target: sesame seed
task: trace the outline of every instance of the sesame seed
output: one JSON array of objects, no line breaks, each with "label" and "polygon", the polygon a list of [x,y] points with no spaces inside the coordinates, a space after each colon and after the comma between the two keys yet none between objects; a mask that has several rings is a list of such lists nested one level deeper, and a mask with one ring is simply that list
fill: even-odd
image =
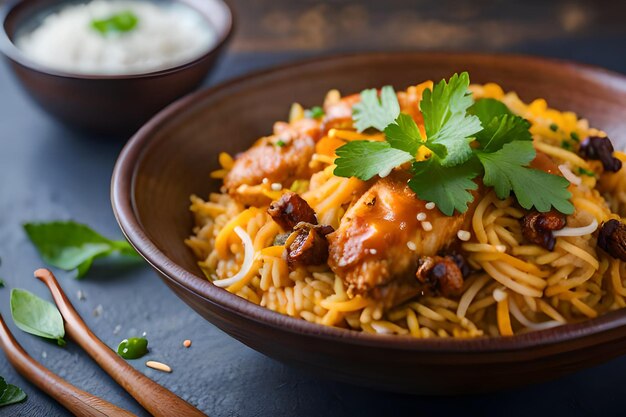
[{"label": "sesame seed", "polygon": [[271,185],[271,189],[274,191],[278,191],[282,190],[283,187],[282,184],[278,183],[272,183]]},{"label": "sesame seed", "polygon": [[426,231],[432,231],[433,227],[431,223],[428,221],[423,221],[422,223],[421,221],[422,228]]},{"label": "sesame seed", "polygon": [[146,366],[160,371],[165,372],[171,373],[172,371],[171,367],[163,363],[155,361],[146,361]]},{"label": "sesame seed", "polygon": [[417,249],[416,245],[413,241],[409,241],[408,243],[407,241],[407,246],[410,250],[415,251]]},{"label": "sesame seed", "polygon": [[500,302],[506,299],[507,297],[507,293],[504,291],[498,288],[495,288],[493,292],[493,298],[498,302]]},{"label": "sesame seed", "polygon": [[192,343],[191,340],[188,339],[183,342],[183,346],[186,348],[189,348],[190,347]]},{"label": "sesame seed", "polygon": [[420,212],[419,212],[416,217],[418,221],[422,221],[426,220],[427,216],[426,213]]},{"label": "sesame seed", "polygon": [[377,254],[377,250],[375,249],[369,249],[369,253],[372,254]]},{"label": "sesame seed", "polygon": [[425,204],[425,208],[429,210],[431,210],[435,208],[435,203],[433,202],[429,202]]},{"label": "sesame seed", "polygon": [[263,184],[265,184],[269,183],[269,179],[267,178],[263,178],[262,181]]},{"label": "sesame seed", "polygon": [[457,232],[457,236],[460,240],[465,241],[469,241],[471,237],[471,233],[468,231],[464,230],[460,230]]}]

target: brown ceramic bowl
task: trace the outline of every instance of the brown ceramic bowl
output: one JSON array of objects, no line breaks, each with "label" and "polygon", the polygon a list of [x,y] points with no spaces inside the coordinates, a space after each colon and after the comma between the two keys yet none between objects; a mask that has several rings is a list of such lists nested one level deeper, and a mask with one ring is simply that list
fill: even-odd
[{"label": "brown ceramic bowl", "polygon": [[168,69],[134,75],[92,75],[74,74],[47,68],[27,58],[12,42],[21,29],[33,29],[43,17],[70,1],[64,0],[14,0],[4,5],[0,13],[2,28],[0,35],[0,48],[24,88],[41,108],[68,126],[98,134],[131,134],[157,112],[172,102],[195,89],[213,66],[232,32],[233,22],[232,12],[223,0],[165,0],[170,1],[181,1],[199,12],[216,32],[216,42],[212,48],[192,61]]},{"label": "brown ceramic bowl", "polygon": [[175,293],[206,319],[241,342],[269,356],[334,379],[387,390],[427,394],[455,394],[502,389],[557,377],[580,368],[605,361],[626,351],[626,309],[576,324],[509,337],[466,339],[438,339],[422,340],[405,337],[374,335],[313,324],[266,310],[213,285],[204,278],[191,251],[182,242],[192,231],[192,217],[188,210],[190,194],[206,195],[219,189],[219,184],[209,179],[209,173],[218,167],[217,156],[222,150],[233,154],[249,147],[256,138],[269,132],[274,121],[285,119],[293,100],[307,106],[320,105],[327,89],[337,88],[346,93],[357,92],[364,88],[389,84],[401,88],[426,79],[440,79],[462,70],[468,70],[474,83],[497,82],[507,90],[516,90],[525,101],[544,96],[555,108],[574,111],[588,118],[593,125],[603,129],[622,146],[626,141],[626,77],[600,69],[576,64],[528,57],[461,54],[401,53],[354,55],[304,62],[250,75],[184,98],[157,115],[132,138],[120,155],[112,178],[112,203],[118,221],[125,235]]}]

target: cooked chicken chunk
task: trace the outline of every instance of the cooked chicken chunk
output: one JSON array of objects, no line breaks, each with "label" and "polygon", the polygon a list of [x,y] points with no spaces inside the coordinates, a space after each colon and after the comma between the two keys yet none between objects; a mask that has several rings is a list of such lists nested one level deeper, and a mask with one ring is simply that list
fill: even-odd
[{"label": "cooked chicken chunk", "polygon": [[447,217],[437,209],[427,209],[425,201],[419,199],[407,184],[408,174],[396,171],[388,177],[378,180],[345,214],[338,229],[328,236],[330,244],[329,264],[335,273],[342,277],[352,293],[363,293],[385,284],[396,278],[411,276],[415,277],[419,257],[434,256],[454,240],[458,231],[463,227],[468,228],[474,206],[470,207],[466,213]]},{"label": "cooked chicken chunk", "polygon": [[268,214],[272,217],[274,221],[286,231],[292,230],[298,223],[303,222],[315,225],[317,224],[317,218],[315,212],[305,200],[297,194],[293,192],[288,192],[282,195],[280,199],[271,203],[268,209]]},{"label": "cooked chicken chunk", "polygon": [[[229,193],[240,200],[245,197],[236,191],[243,185],[252,186],[261,184],[265,178],[271,183],[279,183],[288,188],[297,179],[307,179],[314,173],[308,165],[315,150],[315,142],[320,136],[319,122],[311,119],[303,119],[292,124],[282,123],[276,123],[274,127],[274,135],[259,139],[251,148],[237,156],[233,167],[224,180],[224,186]],[[257,205],[253,202],[242,201],[242,203]],[[261,203],[269,203],[268,200]]]}]

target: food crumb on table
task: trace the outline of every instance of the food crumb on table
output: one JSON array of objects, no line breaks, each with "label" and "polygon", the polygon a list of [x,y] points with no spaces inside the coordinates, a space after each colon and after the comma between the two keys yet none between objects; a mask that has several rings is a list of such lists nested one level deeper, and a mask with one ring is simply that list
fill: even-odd
[{"label": "food crumb on table", "polygon": [[171,367],[166,364],[156,361],[147,361],[145,366],[164,372],[171,373],[172,371]]}]

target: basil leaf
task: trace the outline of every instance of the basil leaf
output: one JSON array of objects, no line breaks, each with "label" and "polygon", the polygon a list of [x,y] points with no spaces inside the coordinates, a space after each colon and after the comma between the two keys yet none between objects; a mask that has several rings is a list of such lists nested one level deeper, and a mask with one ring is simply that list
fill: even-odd
[{"label": "basil leaf", "polygon": [[11,314],[16,325],[22,330],[28,333],[45,338],[56,340],[59,346],[64,346],[66,343],[63,338],[65,334],[63,320],[61,314],[54,305],[25,290],[19,289],[13,289],[11,292],[10,302]]},{"label": "basil leaf", "polygon": [[11,384],[7,384],[4,378],[0,377],[0,407],[18,403],[25,400],[27,397],[24,391],[18,387]]},{"label": "basil leaf", "polygon": [[85,225],[71,221],[55,221],[47,223],[24,223],[24,228],[31,241],[35,245],[44,261],[48,264],[67,271],[78,269],[77,278],[83,277],[89,269],[94,259],[107,256],[115,252],[125,256],[139,256],[126,240],[113,241],[104,237]]}]

